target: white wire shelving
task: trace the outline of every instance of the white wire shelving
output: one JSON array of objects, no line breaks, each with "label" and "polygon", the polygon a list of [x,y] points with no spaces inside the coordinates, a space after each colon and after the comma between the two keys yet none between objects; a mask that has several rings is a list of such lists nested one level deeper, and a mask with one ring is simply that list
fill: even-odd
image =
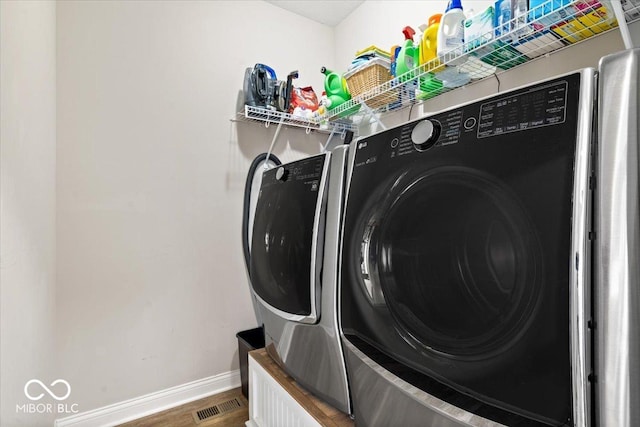
[{"label": "white wire shelving", "polygon": [[274,110],[245,105],[245,110],[238,113],[238,120],[261,122],[267,127],[272,123],[306,129],[307,133],[317,131],[333,135],[343,135],[349,131],[358,136],[358,122],[362,122],[362,117],[401,109],[495,75],[541,57],[566,48],[617,28],[621,31],[625,44],[630,47],[627,25],[640,20],[640,0],[549,0],[539,6],[528,11],[525,23],[518,16],[505,25],[509,30],[496,37],[495,29],[466,42],[460,49],[444,54],[401,75],[374,86],[331,110],[321,119],[309,119]]},{"label": "white wire shelving", "polygon": [[[329,121],[359,115],[397,110],[440,95],[452,90],[486,78],[518,66],[537,58],[571,46],[616,28],[620,25],[623,38],[628,24],[640,20],[640,0],[550,0],[528,11],[526,23],[515,17],[508,25],[509,31],[496,37],[495,29],[469,41],[456,51],[450,52],[363,92],[348,101],[329,111]],[[622,14],[624,19],[615,19]]]},{"label": "white wire shelving", "polygon": [[269,127],[272,123],[295,127],[304,128],[307,132],[316,131],[329,134],[343,134],[348,131],[353,132],[356,136],[358,133],[358,128],[349,119],[331,120],[323,119],[322,121],[318,120],[299,117],[285,112],[281,112],[274,109],[270,109],[245,105],[244,111],[238,113],[239,119],[245,121],[252,121],[264,123],[265,127]]}]

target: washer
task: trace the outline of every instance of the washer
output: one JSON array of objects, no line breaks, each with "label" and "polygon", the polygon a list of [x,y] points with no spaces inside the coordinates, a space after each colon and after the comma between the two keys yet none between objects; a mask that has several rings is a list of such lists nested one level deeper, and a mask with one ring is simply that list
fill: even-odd
[{"label": "washer", "polygon": [[357,426],[401,425],[406,426],[581,425],[590,416],[593,403],[589,375],[593,373],[591,356],[590,239],[592,121],[596,97],[595,70],[587,69],[431,115],[353,142],[341,257],[340,318]]},{"label": "washer", "polygon": [[266,349],[272,358],[303,387],[345,413],[351,413],[351,407],[344,356],[337,323],[337,296],[336,292],[339,238],[348,146],[339,146],[329,152],[272,168],[264,172],[256,206],[251,243],[250,272],[252,290],[258,303],[259,312],[264,325]]}]

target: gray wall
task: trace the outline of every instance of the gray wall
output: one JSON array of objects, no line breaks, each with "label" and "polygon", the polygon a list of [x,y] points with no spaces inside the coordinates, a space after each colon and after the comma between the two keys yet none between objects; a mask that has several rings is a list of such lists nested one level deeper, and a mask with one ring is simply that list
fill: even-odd
[{"label": "gray wall", "polygon": [[[319,71],[324,58],[333,58],[331,28],[292,15],[263,1],[226,2],[66,1],[57,3],[58,98],[57,171],[57,349],[61,362],[57,373],[72,382],[81,412],[229,371],[238,369],[236,332],[256,326],[246,278],[240,238],[243,186],[249,160],[269,146],[274,126],[265,131],[262,125],[230,122],[238,110],[236,102],[246,68],[259,61],[271,65],[283,79],[290,70],[301,69],[298,85],[323,82]],[[276,152],[293,151],[287,139],[299,138],[295,133],[283,132]],[[310,139],[299,151],[318,151],[318,142]]]},{"label": "gray wall", "polygon": [[[56,255],[55,211],[56,135],[56,35],[55,2],[28,2],[0,1],[0,215],[0,404],[0,423],[3,427],[51,425],[54,413],[35,415],[18,412],[16,406],[30,403],[23,391],[26,383],[32,379],[38,379],[48,385],[55,379],[50,376],[55,363],[54,334]],[[34,387],[30,392],[36,396],[41,391]]]}]

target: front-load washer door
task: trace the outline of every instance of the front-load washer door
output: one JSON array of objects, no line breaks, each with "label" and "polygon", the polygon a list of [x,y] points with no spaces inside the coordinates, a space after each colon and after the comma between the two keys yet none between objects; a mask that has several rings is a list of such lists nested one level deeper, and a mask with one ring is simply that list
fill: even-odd
[{"label": "front-load washer door", "polygon": [[323,240],[327,176],[329,157],[328,153],[279,166],[264,172],[256,208],[251,247],[251,282],[254,293],[264,306],[285,319],[306,323],[315,323],[319,315],[319,285]]},{"label": "front-load washer door", "polygon": [[585,264],[585,257],[572,256],[572,208],[581,196],[573,194],[582,74],[572,75],[485,100],[395,128],[356,142],[346,206],[341,271],[341,320],[345,338],[385,368],[410,383],[462,409],[507,425],[571,425],[572,413],[570,287],[571,267]]}]

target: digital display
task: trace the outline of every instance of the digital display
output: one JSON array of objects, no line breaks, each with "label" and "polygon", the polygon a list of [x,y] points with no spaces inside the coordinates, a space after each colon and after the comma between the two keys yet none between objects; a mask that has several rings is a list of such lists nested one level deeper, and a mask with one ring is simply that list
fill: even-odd
[{"label": "digital display", "polygon": [[566,118],[566,111],[568,84],[565,80],[548,86],[536,87],[528,91],[517,93],[513,95],[482,104],[480,110],[478,125],[477,136],[481,138],[563,123]]}]

